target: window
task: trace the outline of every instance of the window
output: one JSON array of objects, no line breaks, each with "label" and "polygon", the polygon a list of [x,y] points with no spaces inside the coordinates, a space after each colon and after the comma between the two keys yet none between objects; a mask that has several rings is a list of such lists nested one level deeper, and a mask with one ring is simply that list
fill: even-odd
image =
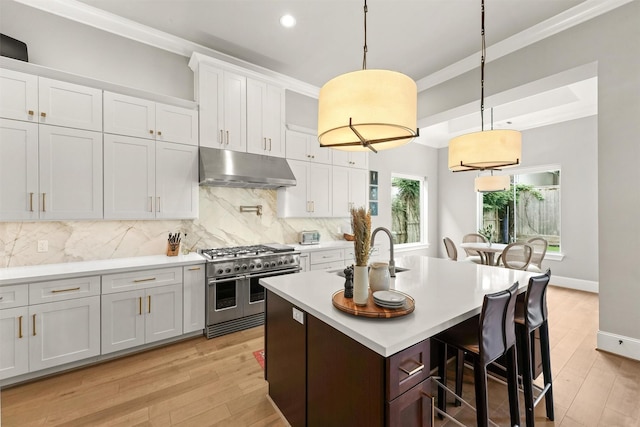
[{"label": "window", "polygon": [[392,222],[392,232],[394,245],[401,244],[420,243],[426,240],[425,225],[424,215],[426,211],[424,183],[424,178],[392,174],[391,196]]},{"label": "window", "polygon": [[547,252],[560,252],[560,168],[546,168],[542,170],[533,170],[510,176],[511,182],[509,191],[490,192],[482,194],[482,203],[479,232],[487,236],[491,236],[491,241],[500,243],[523,242],[534,236],[541,236],[549,242]]}]

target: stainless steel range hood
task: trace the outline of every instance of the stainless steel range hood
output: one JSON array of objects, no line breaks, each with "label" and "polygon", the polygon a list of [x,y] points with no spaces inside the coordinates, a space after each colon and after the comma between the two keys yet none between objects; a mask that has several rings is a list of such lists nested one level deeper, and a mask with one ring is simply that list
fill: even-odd
[{"label": "stainless steel range hood", "polygon": [[296,185],[296,179],[288,164],[286,159],[268,156],[204,147],[199,148],[199,177],[200,185],[209,186],[220,186],[250,188],[275,188]]}]

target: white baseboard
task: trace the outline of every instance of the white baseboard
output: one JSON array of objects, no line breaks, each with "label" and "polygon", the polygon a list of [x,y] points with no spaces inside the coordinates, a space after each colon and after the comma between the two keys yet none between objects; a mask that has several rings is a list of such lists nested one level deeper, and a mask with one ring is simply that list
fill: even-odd
[{"label": "white baseboard", "polygon": [[552,271],[552,274],[550,284],[561,287],[595,293],[599,293],[599,283],[595,281],[591,281],[558,276],[554,276]]},{"label": "white baseboard", "polygon": [[638,339],[623,336],[601,331],[598,331],[597,338],[597,349],[605,351],[628,358],[640,361],[640,340]]}]

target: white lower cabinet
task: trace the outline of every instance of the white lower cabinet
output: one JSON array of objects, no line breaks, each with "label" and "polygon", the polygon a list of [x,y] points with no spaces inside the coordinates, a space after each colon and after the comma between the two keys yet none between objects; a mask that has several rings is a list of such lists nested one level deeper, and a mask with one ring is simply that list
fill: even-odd
[{"label": "white lower cabinet", "polygon": [[145,289],[102,295],[102,354],[106,354],[180,335],[184,332],[182,328],[183,316],[182,284],[151,287]]},{"label": "white lower cabinet", "polygon": [[29,372],[29,344],[27,332],[28,312],[28,306],[15,308],[0,310],[0,380]]},{"label": "white lower cabinet", "polygon": [[27,332],[29,336],[29,371],[34,371],[80,360],[100,354],[100,296],[89,297],[29,306],[29,326]]},{"label": "white lower cabinet", "polygon": [[183,329],[183,333],[187,333],[199,330],[203,330],[205,326],[205,265],[196,265],[192,266],[187,266],[183,267]]}]

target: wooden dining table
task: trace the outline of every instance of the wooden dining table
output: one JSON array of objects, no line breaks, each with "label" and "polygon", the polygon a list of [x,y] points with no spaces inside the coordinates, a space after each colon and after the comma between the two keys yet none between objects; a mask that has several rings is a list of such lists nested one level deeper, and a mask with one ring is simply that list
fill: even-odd
[{"label": "wooden dining table", "polygon": [[474,250],[479,252],[483,254],[484,264],[491,265],[495,265],[495,258],[496,254],[500,255],[505,248],[506,248],[507,244],[497,243],[473,242],[460,243],[461,248],[465,249]]}]

